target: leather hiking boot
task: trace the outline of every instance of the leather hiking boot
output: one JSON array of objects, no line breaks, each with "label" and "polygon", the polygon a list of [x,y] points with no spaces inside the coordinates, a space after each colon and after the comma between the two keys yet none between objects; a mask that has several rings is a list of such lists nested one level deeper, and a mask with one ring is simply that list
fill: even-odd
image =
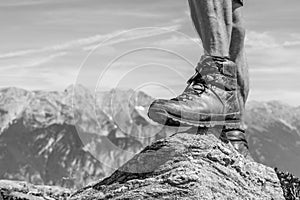
[{"label": "leather hiking boot", "polygon": [[148,112],[148,116],[154,121],[161,124],[171,126],[185,126],[208,127],[219,125],[221,126],[226,125],[227,128],[234,128],[239,127],[241,116],[241,108],[238,97],[237,74],[237,67],[235,63],[226,58],[203,56],[200,62],[196,68],[196,74],[188,80],[188,85],[182,94],[177,97],[170,100],[159,99],[154,101],[151,105]]},{"label": "leather hiking boot", "polygon": [[253,161],[253,159],[250,154],[249,149],[248,143],[245,136],[245,131],[240,129],[232,130],[228,130],[224,129],[221,134],[220,136],[220,140],[227,143],[230,142],[236,150],[246,158],[251,159],[249,160]]}]

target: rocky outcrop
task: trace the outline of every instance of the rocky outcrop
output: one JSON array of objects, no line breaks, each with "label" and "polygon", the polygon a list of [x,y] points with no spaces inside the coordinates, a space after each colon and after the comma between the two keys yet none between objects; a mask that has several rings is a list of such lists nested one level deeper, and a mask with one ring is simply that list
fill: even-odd
[{"label": "rocky outcrop", "polygon": [[229,144],[225,144],[216,138],[217,130],[213,129],[206,130],[202,129],[201,134],[195,134],[186,132],[182,133],[178,133],[168,138],[158,141],[147,147],[121,167],[110,176],[95,184],[82,189],[73,194],[71,200],[78,200],[87,199],[91,200],[112,199],[219,199],[261,199],[265,200],[270,199],[284,199],[282,190],[278,179],[273,169],[245,158],[241,155]]},{"label": "rocky outcrop", "polygon": [[300,198],[300,178],[299,178],[288,172],[283,172],[275,168],[275,170],[280,181],[283,192],[286,199],[287,200],[299,200]]},{"label": "rocky outcrop", "polygon": [[13,200],[66,200],[70,195],[71,191],[68,189],[63,188],[56,186],[35,186],[31,184],[25,182],[6,180],[0,180],[0,200],[8,200],[6,199]]}]

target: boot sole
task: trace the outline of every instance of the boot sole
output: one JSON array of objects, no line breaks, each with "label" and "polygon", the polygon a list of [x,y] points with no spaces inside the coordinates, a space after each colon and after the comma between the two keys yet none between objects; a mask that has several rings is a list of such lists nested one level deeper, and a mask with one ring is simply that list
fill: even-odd
[{"label": "boot sole", "polygon": [[210,115],[206,116],[206,119],[210,118],[210,120],[197,120],[199,121],[184,119],[179,117],[162,110],[150,110],[148,114],[149,118],[158,123],[161,124],[168,126],[176,126],[174,127],[183,126],[204,127],[208,128],[211,127],[220,126],[224,126],[228,129],[233,129],[240,128],[240,122],[242,122],[238,119],[232,120],[232,116],[234,116],[234,114],[226,115]]}]

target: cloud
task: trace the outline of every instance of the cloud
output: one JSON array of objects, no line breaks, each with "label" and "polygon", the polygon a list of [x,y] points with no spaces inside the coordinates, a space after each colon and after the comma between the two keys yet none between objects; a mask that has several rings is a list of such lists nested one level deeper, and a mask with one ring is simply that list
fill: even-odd
[{"label": "cloud", "polygon": [[254,101],[252,100],[259,101],[269,101],[281,99],[279,100],[287,103],[293,106],[299,106],[300,92],[296,91],[280,90],[270,90],[272,91],[261,89],[256,89],[258,90],[254,90],[250,91],[249,100],[250,101]]},{"label": "cloud", "polygon": [[299,99],[299,87],[298,80],[300,75],[300,71],[299,67],[300,63],[299,50],[299,39],[287,32],[283,33],[273,32],[268,32],[248,31],[247,33],[246,48],[247,58],[249,64],[251,93],[250,99],[261,100],[267,101],[265,100],[279,99],[294,105],[299,104],[297,99]]},{"label": "cloud", "polygon": [[18,64],[2,66],[0,67],[0,71],[4,71],[17,69],[24,68],[31,68],[40,66],[40,65],[48,63],[59,57],[61,57],[67,54],[66,52],[60,52],[58,53],[39,58],[30,59],[27,61],[22,61],[22,63]]},{"label": "cloud", "polygon": [[284,48],[285,47],[289,47],[300,46],[300,41],[287,41],[283,43]]},{"label": "cloud", "polygon": [[266,32],[260,32],[252,31],[248,31],[246,36],[245,43],[248,48],[261,49],[272,48],[279,47],[279,45],[276,41],[276,40],[270,33]]},{"label": "cloud", "polygon": [[0,3],[0,7],[11,7],[24,6],[28,6],[41,4],[44,2],[40,0],[29,0],[17,1],[11,0],[9,1],[8,1]]},{"label": "cloud", "polygon": [[260,73],[272,75],[278,74],[279,75],[287,74],[291,74],[295,73],[295,68],[293,67],[288,67],[285,66],[281,67],[261,67],[252,69],[251,67],[250,72],[255,73]]},{"label": "cloud", "polygon": [[83,47],[83,50],[88,51],[92,50],[100,46],[107,46],[116,44],[124,42],[136,40],[151,37],[160,35],[176,31],[180,28],[180,25],[172,25],[174,26],[160,27],[149,27],[134,29],[124,31],[120,32],[119,33],[114,35],[107,40],[102,43]]},{"label": "cloud", "polygon": [[32,54],[42,53],[52,51],[60,51],[74,48],[83,47],[83,50],[90,50],[96,47],[100,43],[108,39],[109,40],[101,45],[111,45],[127,41],[130,41],[149,37],[164,34],[168,32],[175,31],[179,29],[181,25],[172,25],[174,26],[162,27],[152,27],[135,29],[123,31],[118,31],[102,35],[97,35],[85,38],[81,38],[76,40],[69,41],[65,43],[56,45],[49,46],[42,48],[34,49],[30,49],[12,52],[0,54],[0,59],[31,55]]},{"label": "cloud", "polygon": [[264,32],[248,31],[246,37],[245,43],[248,48],[259,49],[266,49],[284,47],[288,47],[299,46],[300,44],[300,35],[298,34],[284,34],[284,39],[288,38],[291,40],[284,40],[283,42],[279,42],[278,37],[277,37],[271,32]]},{"label": "cloud", "polygon": [[200,45],[201,45],[201,40],[198,38],[192,38],[188,36],[178,36],[172,35],[171,37],[164,40],[159,41],[155,43],[156,45],[163,46],[170,46],[181,45],[179,46],[186,45],[194,45],[192,44],[196,43]]},{"label": "cloud", "polygon": [[85,38],[81,38],[76,40],[69,41],[65,43],[56,45],[49,46],[41,48],[35,49],[29,49],[25,50],[17,51],[6,53],[0,54],[0,59],[6,58],[10,58],[22,56],[25,56],[33,54],[42,53],[50,51],[59,51],[68,49],[73,48],[79,47],[85,45],[91,44],[105,39],[111,37],[117,33],[117,32],[113,33],[112,33],[104,35],[97,35]]},{"label": "cloud", "polygon": [[[123,15],[127,16],[138,17],[140,18],[141,17],[154,19],[152,18],[163,18],[167,16],[164,14],[160,14],[153,12],[149,12],[133,11],[121,9],[119,10],[114,9],[116,10],[113,10],[115,16],[118,15],[124,16]],[[113,12],[110,10],[103,10],[102,9],[101,14],[110,14]]]}]

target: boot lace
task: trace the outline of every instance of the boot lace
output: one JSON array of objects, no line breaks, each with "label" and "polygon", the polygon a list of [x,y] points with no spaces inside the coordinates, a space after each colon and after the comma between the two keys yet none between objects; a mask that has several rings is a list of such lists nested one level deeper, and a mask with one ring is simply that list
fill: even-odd
[{"label": "boot lace", "polygon": [[[205,92],[208,90],[210,90],[219,100],[223,105],[225,108],[225,104],[223,101],[219,96],[214,90],[210,84],[211,82],[216,81],[212,78],[211,80],[207,81],[204,80],[202,76],[199,72],[196,72],[187,82],[188,84],[185,89],[183,93],[172,100],[180,101],[184,101],[185,102],[188,100],[193,100],[192,96],[190,96],[191,94],[194,95],[200,96]],[[192,86],[193,89],[191,90],[187,90]],[[189,92],[186,92],[187,91]]]}]

